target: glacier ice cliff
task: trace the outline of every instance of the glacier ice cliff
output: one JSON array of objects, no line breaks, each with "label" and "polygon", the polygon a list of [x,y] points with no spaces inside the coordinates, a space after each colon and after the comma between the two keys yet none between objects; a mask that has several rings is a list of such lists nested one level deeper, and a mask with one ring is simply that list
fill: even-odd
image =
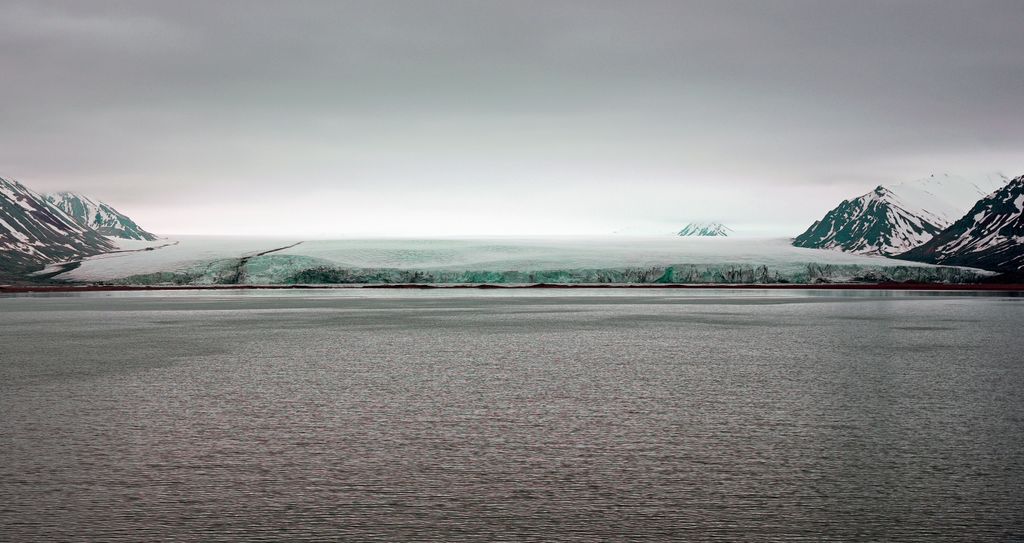
[{"label": "glacier ice cliff", "polygon": [[372,284],[494,284],[498,285],[550,283],[565,284],[753,284],[874,282],[926,282],[965,283],[977,281],[984,273],[970,268],[909,266],[878,266],[807,263],[782,267],[744,264],[683,264],[664,266],[552,269],[527,271],[487,269],[475,270],[374,268],[346,268],[320,259],[290,255],[268,255],[251,258],[241,265],[239,259],[218,260],[181,271],[134,275],[107,282],[114,284],[162,284],[195,285],[256,284],[275,285]]}]

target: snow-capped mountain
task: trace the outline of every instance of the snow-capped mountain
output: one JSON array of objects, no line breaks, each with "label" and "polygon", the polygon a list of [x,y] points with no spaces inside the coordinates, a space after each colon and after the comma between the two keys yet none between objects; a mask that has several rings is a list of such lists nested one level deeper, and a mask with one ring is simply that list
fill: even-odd
[{"label": "snow-capped mountain", "polygon": [[130,218],[121,213],[108,204],[95,201],[83,195],[66,192],[45,195],[46,200],[62,210],[80,224],[89,227],[106,236],[137,240],[152,241],[158,239],[155,235],[143,229]]},{"label": "snow-capped mountain", "polygon": [[714,222],[709,223],[692,223],[688,224],[676,234],[685,237],[694,236],[728,236],[734,232],[732,230],[720,223]]},{"label": "snow-capped mountain", "polygon": [[43,267],[47,263],[69,260],[77,257],[97,254],[116,249],[114,243],[97,232],[77,222],[61,210],[47,202],[44,198],[15,181],[0,178],[0,271],[22,272]]},{"label": "snow-capped mountain", "polygon": [[831,249],[859,253],[891,256],[905,252],[926,242],[958,219],[979,199],[1002,187],[1007,181],[1005,176],[994,174],[971,178],[941,174],[918,180],[887,186],[881,185],[864,195],[841,203],[794,240],[793,245],[800,247]]},{"label": "snow-capped mountain", "polygon": [[959,220],[927,242],[899,256],[899,258],[951,265],[960,265],[1000,271],[1024,271],[1024,176],[1020,176],[979,201]]}]

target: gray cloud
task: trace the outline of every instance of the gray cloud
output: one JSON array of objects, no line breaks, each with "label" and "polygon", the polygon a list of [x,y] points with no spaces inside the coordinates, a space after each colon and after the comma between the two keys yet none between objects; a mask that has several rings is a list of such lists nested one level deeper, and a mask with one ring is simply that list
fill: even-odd
[{"label": "gray cloud", "polygon": [[[260,218],[273,213],[282,228],[297,232],[603,232],[634,221],[675,222],[708,218],[787,228],[809,221],[840,198],[882,182],[942,171],[1006,170],[1024,174],[1021,92],[1024,84],[1024,3],[1008,2],[487,2],[446,0],[434,2],[0,2],[0,171],[42,189],[76,189],[119,203],[164,231],[261,231]],[[311,209],[334,218],[310,220]]]}]

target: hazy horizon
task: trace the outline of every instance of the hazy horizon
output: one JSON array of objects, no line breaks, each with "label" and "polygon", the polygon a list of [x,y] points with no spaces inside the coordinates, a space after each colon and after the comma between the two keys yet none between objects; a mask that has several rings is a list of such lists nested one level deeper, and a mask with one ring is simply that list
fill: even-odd
[{"label": "hazy horizon", "polygon": [[997,172],[1013,177],[1024,174],[1021,91],[1024,86],[1024,4],[1015,1],[814,3],[806,2],[526,2],[503,4],[464,1],[363,3],[185,2],[0,2],[0,66],[9,82],[0,88],[0,174],[42,192],[69,190],[108,202],[156,233],[319,237],[512,236],[671,232],[690,222],[721,222],[741,233],[796,235],[841,200],[887,184],[943,173],[966,175]]}]

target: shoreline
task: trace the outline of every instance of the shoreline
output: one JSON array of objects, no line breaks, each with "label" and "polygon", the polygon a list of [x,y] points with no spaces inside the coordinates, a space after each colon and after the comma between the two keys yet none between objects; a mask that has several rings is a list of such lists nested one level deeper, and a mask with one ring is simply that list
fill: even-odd
[{"label": "shoreline", "polygon": [[911,291],[1014,292],[1024,292],[1024,283],[983,283],[961,284],[921,283],[890,283],[885,283],[747,284],[555,284],[548,283],[528,284],[323,284],[297,285],[66,285],[0,285],[0,294],[90,292],[145,292],[203,290],[327,290],[350,289],[408,289],[417,290],[440,289],[467,289],[486,290],[509,289],[659,289],[682,290],[717,289],[734,290],[858,290]]}]

